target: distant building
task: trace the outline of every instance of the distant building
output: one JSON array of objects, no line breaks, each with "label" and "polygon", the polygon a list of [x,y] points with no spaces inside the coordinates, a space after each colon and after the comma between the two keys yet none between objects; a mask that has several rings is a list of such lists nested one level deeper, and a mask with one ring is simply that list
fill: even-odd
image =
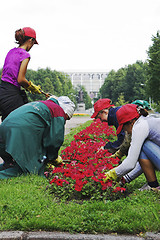
[{"label": "distant building", "polygon": [[95,96],[96,98],[99,91],[99,90],[103,84],[106,77],[107,77],[108,73],[106,72],[65,72],[65,74],[69,76],[71,80],[73,86],[75,87],[79,85],[82,86],[84,86],[87,92],[91,98],[92,100]]}]

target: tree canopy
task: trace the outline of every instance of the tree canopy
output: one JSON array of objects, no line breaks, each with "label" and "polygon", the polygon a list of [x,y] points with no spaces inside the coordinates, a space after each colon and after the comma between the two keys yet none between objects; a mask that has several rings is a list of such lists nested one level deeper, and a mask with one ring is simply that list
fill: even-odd
[{"label": "tree canopy", "polygon": [[124,96],[124,101],[127,102],[131,102],[135,100],[136,99],[148,99],[148,97],[145,90],[146,86],[147,76],[147,63],[143,63],[142,61],[137,61],[137,62],[131,65],[129,65],[124,68],[122,68],[117,71],[111,70],[106,78],[104,83],[100,89],[100,93],[102,98],[108,98],[112,99],[112,100],[115,104],[120,96]]},{"label": "tree canopy", "polygon": [[[65,95],[69,96],[75,103],[75,100],[74,95],[75,91],[73,87],[70,79],[64,74],[60,72],[49,70],[51,69],[48,68],[44,69],[39,69],[36,71],[31,70],[27,70],[26,76],[27,80],[30,80],[37,85],[40,85],[43,91],[57,96]],[[32,95],[34,94],[28,94],[29,96],[30,101],[34,101],[37,100],[37,97],[41,99],[42,97],[44,100],[44,96]]]},{"label": "tree canopy", "polygon": [[157,103],[159,103],[160,101],[160,32],[158,31],[156,35],[157,36],[152,36],[152,39],[153,45],[149,47],[148,54],[148,69],[149,77],[147,83],[147,91],[150,95],[153,100]]}]

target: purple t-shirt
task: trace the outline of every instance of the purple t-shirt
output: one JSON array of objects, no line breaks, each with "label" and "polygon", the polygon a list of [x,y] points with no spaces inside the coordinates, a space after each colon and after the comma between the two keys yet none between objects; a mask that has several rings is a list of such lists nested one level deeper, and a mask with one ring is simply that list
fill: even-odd
[{"label": "purple t-shirt", "polygon": [[24,49],[20,48],[12,48],[8,53],[5,59],[4,65],[3,68],[1,80],[7,82],[8,82],[20,88],[20,86],[17,80],[21,63],[24,59],[29,58],[30,58],[30,54]]}]

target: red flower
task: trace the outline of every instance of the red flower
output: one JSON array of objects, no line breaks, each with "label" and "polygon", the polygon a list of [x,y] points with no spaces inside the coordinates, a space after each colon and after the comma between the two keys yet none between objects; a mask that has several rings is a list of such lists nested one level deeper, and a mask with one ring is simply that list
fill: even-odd
[{"label": "red flower", "polygon": [[86,177],[90,177],[94,176],[94,174],[92,170],[86,170],[84,173]]},{"label": "red flower", "polygon": [[122,187],[117,187],[112,191],[116,193],[117,192],[122,192],[126,191],[126,189]]},{"label": "red flower", "polygon": [[62,179],[58,179],[55,183],[59,186],[61,186],[62,188],[63,184],[63,180]]},{"label": "red flower", "polygon": [[[112,168],[119,163],[119,158],[106,158],[111,155],[107,150],[101,150],[97,152],[100,147],[105,145],[108,140],[107,137],[115,136],[115,131],[113,127],[109,127],[107,123],[102,123],[99,119],[92,122],[91,125],[74,136],[74,140],[71,142],[70,146],[66,147],[61,153],[62,159],[66,160],[70,160],[70,162],[54,168],[52,172],[48,176],[52,174],[52,178],[49,184],[55,184],[62,187],[65,187],[65,184],[71,184],[75,190],[76,191],[82,191],[83,186],[87,184],[90,180],[92,182],[91,186],[96,188],[97,186],[101,186],[101,190],[104,191],[108,188],[112,187],[112,181],[103,182],[104,173]],[[122,192],[126,189],[118,187],[114,189],[114,192]],[[71,178],[71,181],[66,181]]]},{"label": "red flower", "polygon": [[65,169],[64,172],[64,176],[67,177],[71,177],[72,174],[70,170],[69,169]]}]

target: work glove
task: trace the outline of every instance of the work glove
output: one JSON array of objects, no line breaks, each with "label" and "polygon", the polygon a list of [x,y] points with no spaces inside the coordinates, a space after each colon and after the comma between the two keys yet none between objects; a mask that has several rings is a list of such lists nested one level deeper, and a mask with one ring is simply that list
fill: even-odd
[{"label": "work glove", "polygon": [[62,156],[58,156],[57,158],[52,161],[54,162],[52,162],[55,167],[58,167],[61,163],[62,165],[63,161],[61,157]]},{"label": "work glove", "polygon": [[119,150],[117,151],[113,154],[109,157],[115,158],[118,157],[120,160],[123,156],[123,153]]},{"label": "work glove", "polygon": [[104,183],[105,182],[109,180],[115,181],[118,180],[117,173],[116,175],[115,168],[114,168],[112,169],[106,173],[105,174],[105,178],[103,178]]},{"label": "work glove", "polygon": [[53,166],[54,165],[56,167],[60,165],[62,162],[63,164],[63,161],[61,157],[62,156],[59,156],[55,159],[50,159],[49,161],[50,167],[52,165]]},{"label": "work glove", "polygon": [[41,86],[40,85],[36,85],[31,82],[33,81],[29,81],[29,83],[30,85],[25,89],[31,93],[32,91],[32,93],[36,93],[41,94],[42,93],[41,90]]},{"label": "work glove", "polygon": [[62,156],[58,156],[56,160],[55,161],[56,164],[60,164],[64,162],[63,161],[61,157]]}]

